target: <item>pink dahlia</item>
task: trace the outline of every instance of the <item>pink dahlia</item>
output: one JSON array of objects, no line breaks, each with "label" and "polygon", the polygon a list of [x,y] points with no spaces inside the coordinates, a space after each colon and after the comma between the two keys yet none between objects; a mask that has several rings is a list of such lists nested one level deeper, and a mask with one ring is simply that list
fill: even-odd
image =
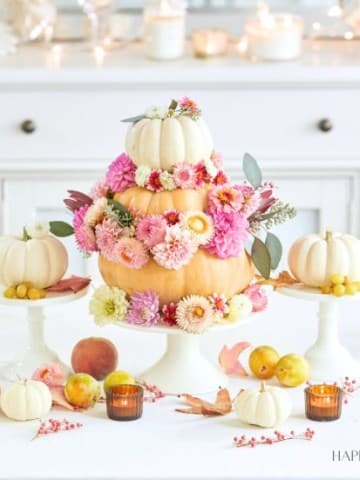
[{"label": "pink dahlia", "polygon": [[149,260],[149,256],[143,244],[138,240],[134,238],[122,237],[114,246],[112,253],[112,261],[120,263],[130,268],[141,269]]},{"label": "pink dahlia", "polygon": [[159,243],[163,242],[165,238],[167,225],[166,220],[162,216],[158,215],[154,215],[149,217],[145,217],[139,221],[136,230],[136,235],[137,239],[143,242],[146,247],[150,249]]},{"label": "pink dahlia", "polygon": [[204,163],[205,162],[201,162],[195,165],[195,169],[196,187],[200,188],[205,182],[210,182],[211,178],[207,171],[206,167]]},{"label": "pink dahlia", "polygon": [[204,248],[210,253],[220,258],[236,257],[242,254],[245,243],[248,237],[248,232],[249,224],[245,216],[237,212],[233,212],[216,211],[211,213],[215,227],[215,232],[211,240]]},{"label": "pink dahlia", "polygon": [[90,195],[91,198],[95,201],[103,197],[106,197],[108,193],[108,187],[105,182],[106,181],[97,181],[91,190]]},{"label": "pink dahlia", "polygon": [[168,210],[164,212],[163,216],[167,223],[167,225],[171,226],[176,224],[179,223],[180,219],[180,214],[177,210],[173,209],[174,210]]},{"label": "pink dahlia", "polygon": [[255,284],[254,285],[250,285],[244,292],[248,297],[252,303],[253,307],[252,311],[254,312],[258,312],[262,311],[266,308],[268,303],[268,299],[264,290],[259,285]]},{"label": "pink dahlia", "polygon": [[51,364],[46,364],[36,369],[32,376],[32,380],[40,381],[46,384],[47,386],[52,387],[63,385],[65,382],[66,375],[61,365],[54,363],[49,363]]},{"label": "pink dahlia", "polygon": [[176,319],[176,313],[177,305],[173,302],[164,305],[162,309],[162,320],[166,325],[170,326],[174,326],[177,324]]},{"label": "pink dahlia", "polygon": [[153,170],[149,176],[147,184],[147,188],[152,191],[157,192],[159,192],[163,190],[163,186],[160,179],[160,176],[162,172],[160,169],[156,169],[158,170]]},{"label": "pink dahlia", "polygon": [[174,269],[176,270],[187,264],[190,260],[197,248],[196,244],[192,241],[189,233],[185,230],[179,229],[181,228],[177,225],[168,228],[164,242],[156,245],[152,250],[154,256],[154,260],[160,265],[168,269]]},{"label": "pink dahlia", "polygon": [[143,292],[137,292],[132,295],[130,299],[130,304],[126,319],[130,324],[143,326],[150,327],[156,324],[160,317],[159,312],[159,299],[158,294],[150,290],[147,290]]},{"label": "pink dahlia", "polygon": [[218,185],[224,185],[229,183],[229,178],[225,172],[223,170],[219,170],[217,174],[213,180],[213,184]]},{"label": "pink dahlia", "polygon": [[128,188],[136,185],[135,180],[136,165],[132,161],[129,156],[123,153],[113,161],[108,168],[106,175],[106,183],[109,188],[114,192],[122,192]]},{"label": "pink dahlia", "polygon": [[95,233],[92,227],[85,225],[84,220],[86,214],[89,208],[89,205],[84,205],[74,213],[73,223],[74,231],[76,242],[79,248],[85,253],[89,253],[94,252],[98,250],[96,240]]},{"label": "pink dahlia", "polygon": [[182,163],[177,165],[174,169],[173,176],[175,184],[178,188],[187,189],[194,189],[196,186],[196,177],[194,167],[191,165],[186,163]]},{"label": "pink dahlia", "polygon": [[223,185],[214,187],[209,191],[208,196],[208,208],[210,212],[221,211],[228,212],[237,211],[237,212],[241,210],[244,200],[242,192],[235,186],[228,185]]},{"label": "pink dahlia", "polygon": [[106,217],[105,218],[102,223],[98,224],[95,229],[96,239],[98,247],[100,251],[107,259],[111,260],[113,255],[113,250],[116,243],[119,239],[122,233],[121,227],[111,218]]}]

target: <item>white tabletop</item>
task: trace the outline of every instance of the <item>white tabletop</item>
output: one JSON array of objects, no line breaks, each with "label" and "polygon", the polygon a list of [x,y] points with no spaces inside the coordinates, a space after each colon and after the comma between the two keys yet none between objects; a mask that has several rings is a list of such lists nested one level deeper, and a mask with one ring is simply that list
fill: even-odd
[{"label": "white tabletop", "polygon": [[[242,425],[233,413],[224,417],[206,418],[173,412],[179,401],[175,398],[164,398],[153,404],[145,404],[143,418],[134,422],[115,422],[107,419],[104,404],[84,414],[54,410],[50,416],[61,419],[65,417],[81,421],[85,427],[76,431],[56,434],[30,441],[37,428],[37,422],[16,423],[0,416],[1,447],[0,454],[0,479],[34,478],[151,479],[173,478],[212,479],[240,478],[245,479],[265,478],[302,479],[360,479],[360,463],[358,458],[353,461],[333,461],[333,452],[359,450],[360,391],[344,406],[341,421],[325,423],[311,422],[304,417],[303,387],[288,390],[295,404],[291,418],[278,429],[285,433],[294,430],[300,433],[308,427],[316,431],[312,441],[290,441],[269,446],[259,446],[254,449],[232,447],[232,438],[240,434],[259,436],[270,431]],[[248,340],[254,345],[271,344],[282,354],[292,352],[303,353],[314,339],[316,327],[315,314],[317,304],[274,294],[268,310],[241,328],[202,336],[201,341],[204,352],[215,361],[223,344],[231,345],[242,340]],[[81,338],[93,335],[108,337],[118,346],[120,360],[119,367],[135,374],[148,366],[159,357],[164,347],[163,335],[148,335],[111,326],[102,328],[95,326],[87,313],[87,300],[83,299],[76,303],[50,309],[46,329],[47,342],[68,362],[72,346]],[[0,360],[7,360],[25,345],[26,323],[19,318],[21,311],[2,307],[0,311],[1,332],[0,343]],[[340,326],[342,342],[356,355],[360,350],[359,319],[353,304],[345,302],[342,306],[343,318]],[[231,389],[233,393],[256,382],[252,379],[232,381]]]}]

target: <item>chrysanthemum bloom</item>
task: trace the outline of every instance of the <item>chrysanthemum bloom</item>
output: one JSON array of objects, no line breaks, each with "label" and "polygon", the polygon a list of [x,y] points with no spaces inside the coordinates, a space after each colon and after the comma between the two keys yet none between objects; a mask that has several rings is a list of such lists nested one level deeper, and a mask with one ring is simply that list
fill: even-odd
[{"label": "chrysanthemum bloom", "polygon": [[203,333],[213,322],[213,310],[209,301],[204,297],[196,295],[191,295],[180,300],[177,307],[176,318],[178,326],[189,333]]},{"label": "chrysanthemum bloom", "polygon": [[97,225],[95,229],[96,239],[98,247],[101,253],[109,260],[111,260],[113,256],[113,250],[116,243],[120,238],[122,234],[122,230],[116,221],[111,218],[106,217],[103,222]]},{"label": "chrysanthemum bloom", "polygon": [[123,153],[113,161],[110,165],[107,171],[106,176],[106,183],[113,192],[121,192],[135,185],[135,177],[136,165],[132,161],[129,156]]},{"label": "chrysanthemum bloom", "polygon": [[192,239],[197,245],[205,244],[210,241],[214,233],[214,227],[212,218],[208,215],[200,211],[188,211],[182,215],[181,222],[180,221],[181,226],[189,232]]},{"label": "chrysanthemum bloom", "polygon": [[95,234],[94,230],[89,226],[84,224],[84,218],[89,208],[89,205],[84,205],[74,213],[73,223],[74,231],[76,242],[79,248],[85,253],[89,253],[97,251],[97,246]]},{"label": "chrysanthemum bloom", "polygon": [[188,263],[197,249],[197,245],[192,240],[188,232],[180,229],[179,225],[168,227],[164,242],[158,244],[151,250],[155,261],[164,268],[177,270]]},{"label": "chrysanthemum bloom", "polygon": [[140,220],[137,226],[136,231],[136,236],[138,240],[142,241],[147,248],[152,248],[157,244],[163,242],[165,238],[167,226],[166,220],[160,215],[151,215],[153,216],[145,217]]},{"label": "chrysanthemum bloom", "polygon": [[92,188],[90,193],[90,197],[95,201],[100,198],[105,197],[107,196],[108,192],[108,185],[107,187],[105,180],[101,180],[96,182],[94,186]]},{"label": "chrysanthemum bloom", "polygon": [[252,311],[254,312],[258,312],[262,311],[266,308],[268,303],[268,299],[266,294],[264,290],[260,285],[254,284],[248,287],[244,292],[249,298],[252,303]]},{"label": "chrysanthemum bloom", "polygon": [[113,249],[112,256],[112,261],[120,263],[130,268],[141,269],[149,260],[149,256],[143,244],[139,240],[132,238],[122,237],[115,245]]},{"label": "chrysanthemum bloom", "polygon": [[87,211],[84,218],[84,223],[89,226],[94,228],[103,218],[105,209],[107,205],[108,201],[106,197],[102,197],[94,201],[93,205],[90,206]]},{"label": "chrysanthemum bloom", "polygon": [[248,218],[257,211],[260,206],[261,200],[260,194],[252,187],[248,185],[239,185],[235,186],[240,190],[243,196],[243,203],[242,207],[240,211],[243,214]]},{"label": "chrysanthemum bloom", "polygon": [[175,166],[173,174],[174,182],[178,188],[187,189],[192,189],[196,188],[196,177],[194,167],[191,165],[186,163],[182,163]]},{"label": "chrysanthemum bloom", "polygon": [[230,212],[234,211],[238,212],[241,210],[244,200],[242,192],[234,186],[228,184],[226,185],[216,186],[211,189],[208,194],[208,209],[211,213],[215,211],[219,211]]},{"label": "chrysanthemum bloom", "polygon": [[158,169],[152,171],[148,179],[147,186],[148,189],[155,192],[159,192],[163,190],[163,186],[160,179],[161,173],[162,173],[160,169]]},{"label": "chrysanthemum bloom", "polygon": [[102,325],[113,323],[122,322],[127,314],[128,306],[128,302],[124,291],[116,287],[111,287],[104,285],[95,290],[89,304],[89,311],[94,317],[95,323]]},{"label": "chrysanthemum bloom", "polygon": [[160,317],[159,312],[159,298],[156,292],[149,290],[142,292],[135,292],[131,297],[129,310],[127,315],[127,319],[128,323],[141,326],[150,327],[156,324]]},{"label": "chrysanthemum bloom", "polygon": [[252,303],[248,296],[244,294],[240,294],[238,295],[234,295],[229,302],[229,309],[228,313],[224,315],[224,321],[232,323],[245,318],[249,316],[252,311],[253,307]]}]

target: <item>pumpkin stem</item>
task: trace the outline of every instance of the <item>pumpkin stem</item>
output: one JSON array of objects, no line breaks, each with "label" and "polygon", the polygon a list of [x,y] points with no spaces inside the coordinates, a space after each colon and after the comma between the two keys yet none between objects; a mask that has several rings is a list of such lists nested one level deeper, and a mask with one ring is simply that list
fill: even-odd
[{"label": "pumpkin stem", "polygon": [[263,380],[260,385],[260,393],[264,393],[266,390],[265,382]]},{"label": "pumpkin stem", "polygon": [[31,239],[31,238],[28,234],[25,227],[23,227],[23,241],[27,241]]},{"label": "pumpkin stem", "polygon": [[327,231],[326,229],[325,240],[328,242],[332,240],[332,231],[328,229]]}]

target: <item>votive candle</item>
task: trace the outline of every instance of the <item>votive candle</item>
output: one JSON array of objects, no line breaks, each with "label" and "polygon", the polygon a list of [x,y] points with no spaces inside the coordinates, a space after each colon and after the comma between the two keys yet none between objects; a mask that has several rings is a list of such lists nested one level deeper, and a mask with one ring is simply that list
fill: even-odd
[{"label": "votive candle", "polygon": [[124,421],[136,420],[142,416],[143,406],[143,388],[138,385],[122,384],[109,387],[106,391],[106,404],[108,417],[113,420]]},{"label": "votive candle", "polygon": [[206,30],[197,30],[193,32],[192,37],[192,45],[193,51],[195,56],[199,58],[204,58],[217,57],[226,55],[228,50],[229,40],[229,35],[225,31],[218,29],[210,29]]},{"label": "votive candle", "polygon": [[332,421],[340,418],[342,409],[343,393],[341,388],[335,385],[315,385],[307,387],[305,391],[306,417],[312,420],[319,421]]}]

